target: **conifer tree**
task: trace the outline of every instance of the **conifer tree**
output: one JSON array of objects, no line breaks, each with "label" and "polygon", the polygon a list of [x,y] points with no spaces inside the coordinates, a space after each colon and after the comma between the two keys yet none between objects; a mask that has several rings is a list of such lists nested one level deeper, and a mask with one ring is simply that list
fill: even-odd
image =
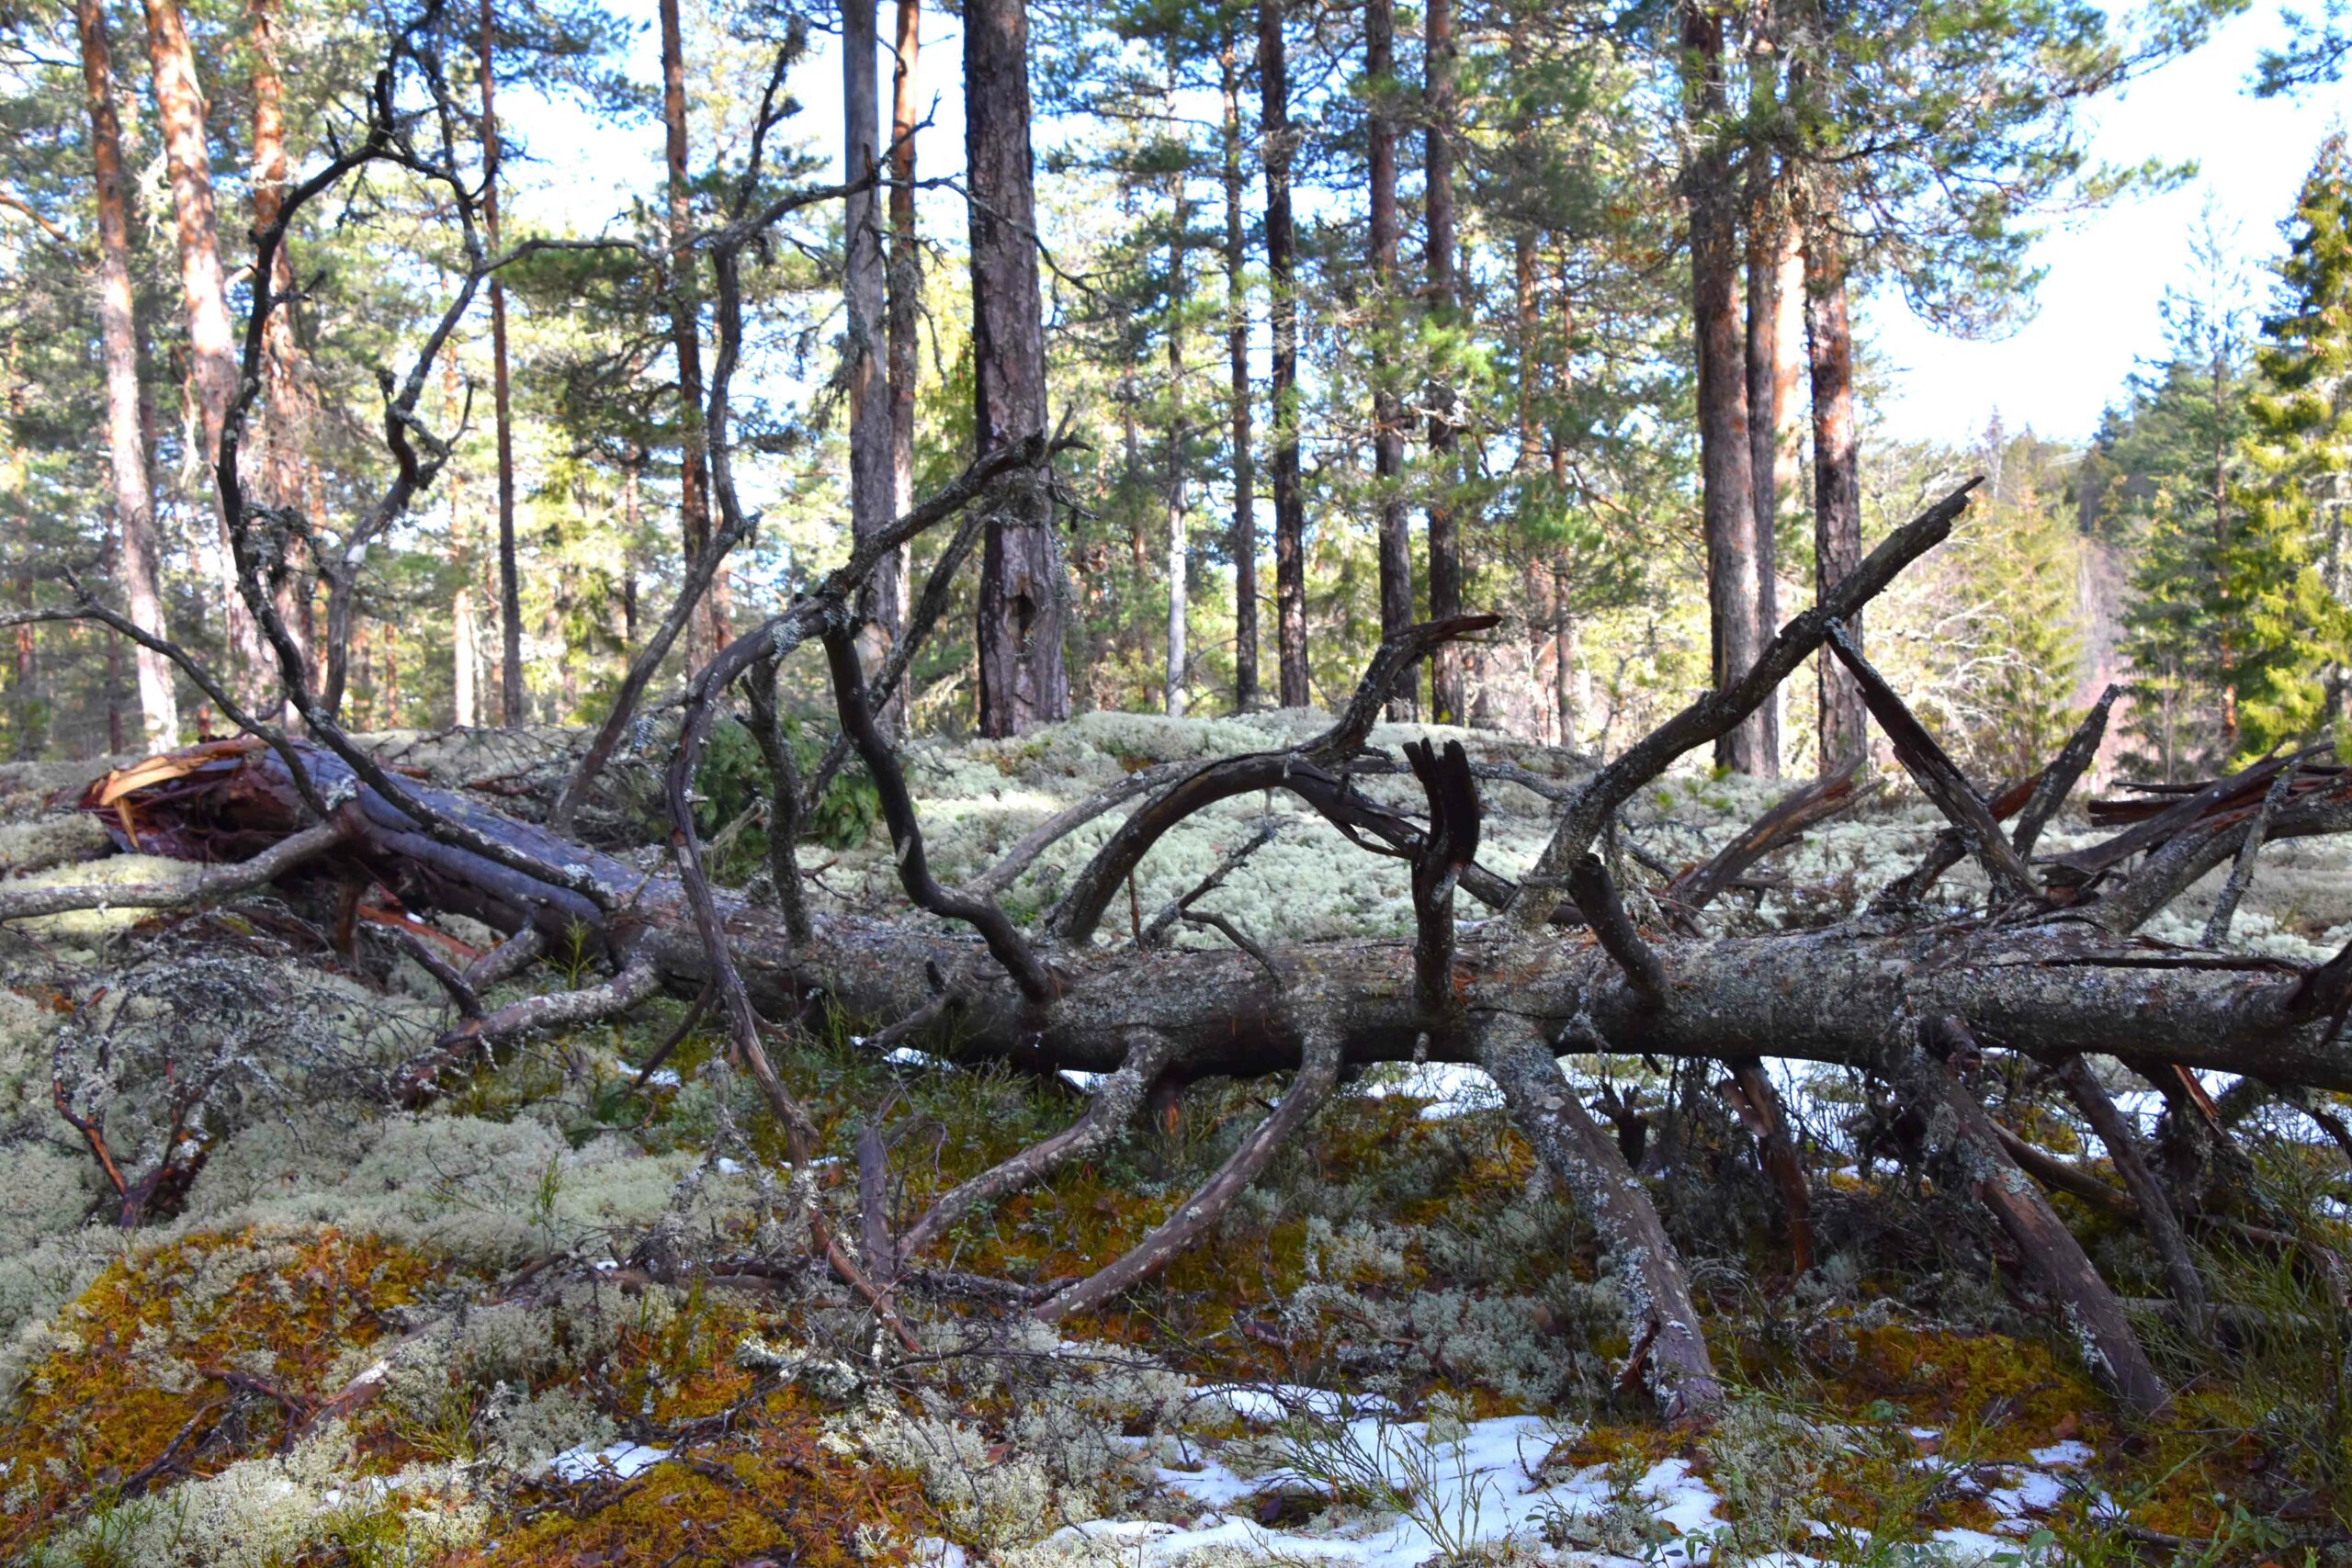
[{"label": "conifer tree", "polygon": [[2224,605],[2244,622],[2244,653],[2230,673],[2240,716],[2242,752],[2311,739],[2343,717],[2346,653],[2352,635],[2344,586],[2346,512],[2352,503],[2352,163],[2343,131],[2324,141],[2290,223],[2290,250],[2278,267],[2282,309],[2263,321],[2264,341],[2254,356],[2261,379],[2248,404],[2252,427],[2244,444],[2243,525],[2219,557],[2219,587]]}]

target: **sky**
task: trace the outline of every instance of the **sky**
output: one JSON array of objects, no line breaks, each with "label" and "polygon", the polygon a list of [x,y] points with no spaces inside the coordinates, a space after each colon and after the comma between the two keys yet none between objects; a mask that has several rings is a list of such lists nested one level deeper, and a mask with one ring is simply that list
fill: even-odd
[{"label": "sky", "polygon": [[[1884,371],[1879,429],[1894,440],[1963,443],[1976,436],[1997,409],[2006,427],[2070,443],[2087,438],[2135,366],[2163,350],[2165,291],[2191,281],[2190,240],[2209,205],[2222,232],[2232,232],[2258,287],[2264,265],[2282,249],[2279,228],[2323,135],[2352,118],[2352,83],[2319,89],[2296,99],[2256,100],[2246,89],[2259,51],[2283,36],[2274,0],[2257,0],[2197,52],[2147,75],[2092,110],[2094,158],[2115,165],[2195,164],[2196,175],[2170,190],[2069,219],[2039,242],[2034,258],[2046,271],[2029,320],[1997,341],[1962,341],[1932,330],[1890,296],[1863,302],[1862,330]],[[537,160],[530,208],[586,230],[659,178],[659,130],[605,126],[564,105],[526,103],[514,111]],[[921,172],[931,175],[961,170],[962,128],[957,19],[930,9],[917,77],[920,99],[933,107],[934,122],[918,140]],[[840,55],[834,38],[820,35],[787,85],[804,107],[786,133],[837,156],[841,119]],[[641,81],[659,80],[653,0],[615,0],[614,9],[644,22],[629,68]],[[890,64],[886,52],[881,69],[887,116]]]},{"label": "sky", "polygon": [[2284,250],[2279,231],[2324,134],[2352,117],[2352,84],[2306,93],[2300,101],[2256,99],[2245,88],[2261,48],[2282,38],[2276,8],[2259,0],[2199,51],[2142,79],[2097,110],[2094,153],[2119,166],[2152,158],[2199,164],[2198,175],[2168,193],[2117,205],[2045,237],[2035,258],[2047,271],[2031,321],[2002,341],[1966,343],[1927,328],[1894,299],[1873,299],[1866,313],[1867,328],[1888,371],[1890,397],[1881,405],[1887,433],[1900,439],[1958,441],[1983,431],[1996,408],[2012,433],[2029,426],[2048,439],[2086,439],[2136,363],[2163,350],[2163,295],[2191,279],[2190,241],[2209,200],[2223,232],[2233,226],[2258,286],[2262,267]]}]

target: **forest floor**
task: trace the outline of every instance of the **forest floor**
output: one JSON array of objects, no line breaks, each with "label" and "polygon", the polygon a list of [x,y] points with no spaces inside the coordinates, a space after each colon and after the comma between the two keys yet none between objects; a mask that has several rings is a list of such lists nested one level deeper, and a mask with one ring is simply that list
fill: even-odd
[{"label": "forest floor", "polygon": [[[856,1139],[869,1126],[888,1144],[894,1216],[1071,1121],[1088,1085],[951,1065],[952,1042],[877,1055],[845,1020],[817,1013],[774,1037],[778,1069],[820,1125],[824,1159],[797,1177],[714,1027],[697,1026],[649,1074],[688,999],[527,1043],[421,1111],[389,1109],[389,1073],[447,1025],[443,991],[374,923],[337,952],[331,890],[298,887],[163,916],[106,909],[15,923],[0,949],[0,1561],[83,1564],[963,1564],[1544,1563],[2342,1562],[2352,1517],[2352,1332],[2312,1280],[2277,1258],[2205,1253],[2228,1343],[2211,1345],[2170,1322],[2157,1263],[2132,1229],[2063,1196],[2057,1204],[2109,1279],[2132,1289],[2149,1346],[2181,1393],[2154,1423],[2128,1424],[2093,1386],[2064,1328],[1975,1208],[1901,1162],[1883,1091],[1850,1071],[1772,1064],[1813,1173],[1816,1262],[1794,1279],[1773,1190],[1703,1065],[1577,1058],[1577,1083],[1612,1113],[1688,1262],[1733,1403],[1704,1433],[1664,1426],[1617,1385],[1629,1349],[1592,1234],[1557,1193],[1474,1071],[1378,1068],[1349,1083],[1199,1249],[1110,1309],[1046,1329],[981,1296],[906,1289],[900,1303],[920,1351],[892,1350],[849,1293],[805,1267],[795,1181],[855,1234]],[[1101,1156],[964,1222],[933,1253],[938,1269],[1030,1283],[1086,1273],[1135,1243],[1218,1164],[1256,1115],[1263,1086],[1210,1081],[1155,1111]],[[1289,743],[1315,715],[1193,722],[1100,714],[1019,741],[910,746],[908,771],[943,881],[968,879],[1052,811],[1142,766]],[[1122,941],[1265,825],[1274,837],[1203,903],[1259,940],[1405,934],[1412,925],[1404,863],[1363,854],[1287,799],[1228,801],[1156,845],[1106,941]],[[1706,919],[1740,931],[1833,920],[1918,859],[1941,818],[1895,787],[1766,861]],[[0,873],[23,881],[171,882],[188,866],[112,849],[97,819],[61,808],[104,764],[0,768]],[[2267,849],[2233,945],[2311,961],[2352,941],[2352,843],[2317,839]],[[1628,814],[1627,846],[1670,868],[1703,858],[1786,787],[1677,774]],[[836,789],[801,860],[819,907],[903,912],[885,843],[855,843],[868,804]],[[2253,1146],[2272,1200],[2345,1241],[2344,1171],[2283,1111]],[[563,737],[383,737],[401,761],[496,791]],[[717,863],[757,891],[752,763],[721,739],[705,780]],[[202,1168],[127,1231],[96,1146],[131,1172],[188,1162],[170,1096],[203,1076]],[[1484,860],[1510,875],[1541,845],[1546,801],[1532,787],[1491,783]],[[1008,891],[1007,908],[1035,916],[1116,815],[1069,839]],[[1995,1109],[2062,1154],[2097,1145],[2024,1081]],[[1473,756],[1566,784],[1572,758],[1473,733]],[[595,978],[581,953],[559,953],[499,995],[564,988]],[[2185,897],[2149,935],[2194,942],[2212,888]],[[483,928],[441,918],[429,940],[481,947]],[[1368,779],[1365,792],[1410,806],[1410,780]],[[2088,839],[2087,824],[2062,817],[2044,850]],[[2153,1130],[2159,1100],[2121,1096]]]}]

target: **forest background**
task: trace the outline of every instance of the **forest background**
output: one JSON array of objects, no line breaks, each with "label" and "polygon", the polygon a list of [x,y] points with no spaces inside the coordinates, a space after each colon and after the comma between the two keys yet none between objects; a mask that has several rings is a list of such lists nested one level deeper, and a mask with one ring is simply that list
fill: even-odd
[{"label": "forest background", "polygon": [[[1025,43],[1052,419],[1079,438],[1056,472],[1068,707],[1216,712],[1343,694],[1387,624],[1491,608],[1504,628],[1438,666],[1411,711],[1604,752],[1751,656],[1758,631],[1810,601],[1815,574],[1973,471],[1987,475],[1989,505],[1871,613],[1871,654],[1980,776],[2029,771],[2110,679],[2131,692],[2109,759],[2176,779],[2325,730],[2345,713],[2352,285],[2338,13],[2280,17],[2219,2],[2123,11],[2028,0],[1961,8],[1249,5],[1149,1],[1028,8]],[[394,170],[301,213],[246,471],[283,516],[276,586],[332,704],[357,728],[597,721],[712,527],[699,421],[708,285],[673,265],[724,211],[772,74],[793,98],[761,177],[779,187],[842,176],[845,22],[878,62],[877,147],[911,164],[865,222],[888,283],[863,367],[843,203],[808,206],[753,255],[731,457],[759,523],[672,654],[671,674],[846,555],[859,411],[890,411],[898,509],[961,468],[975,439],[960,16],[667,1],[657,8],[499,3],[438,12],[430,35],[466,117],[447,129],[487,193],[488,239],[567,241],[503,268],[459,319],[412,413],[449,446],[434,482],[385,515],[384,375],[405,375],[467,267],[456,204]],[[345,3],[82,3],[0,19],[1,571],[14,603],[40,602],[67,573],[266,700],[275,686],[229,584],[210,475],[257,222],[350,124],[388,19]],[[170,744],[220,727],[186,678],[91,626],[18,627],[0,705],[0,750],[23,759]],[[983,713],[979,592],[967,572],[911,671],[910,724],[951,735],[1053,716]],[[1718,749],[1743,772],[1809,773],[1860,728],[1831,677]],[[885,596],[926,580],[933,539]]]}]

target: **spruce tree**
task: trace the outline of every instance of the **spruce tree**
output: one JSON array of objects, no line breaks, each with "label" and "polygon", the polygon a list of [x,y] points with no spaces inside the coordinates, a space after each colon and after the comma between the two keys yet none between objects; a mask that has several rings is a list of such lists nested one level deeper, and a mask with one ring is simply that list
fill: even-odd
[{"label": "spruce tree", "polygon": [[2219,561],[2223,602],[2245,624],[2245,654],[2233,671],[2246,752],[2312,738],[2343,717],[2346,647],[2352,647],[2352,612],[2346,609],[2344,581],[2346,510],[2352,502],[2352,161],[2341,131],[2324,141],[2289,225],[2290,250],[2278,267],[2281,309],[2263,321],[2263,343],[2255,355],[2260,381],[2249,402],[2252,428],[2244,444],[2245,477],[2238,487],[2245,521]]},{"label": "spruce tree", "polygon": [[2136,538],[2137,549],[2120,648],[2132,672],[2128,728],[2136,743],[2133,764],[2171,781],[2212,772],[2236,754],[2243,741],[2235,671],[2246,658],[2243,617],[2231,615],[2222,581],[2243,524],[2243,497],[2237,484],[2247,429],[2248,326],[2241,301],[2248,283],[2234,261],[2235,240],[2209,222],[2194,244],[2199,279],[2191,290],[2169,292],[2164,306],[2171,342],[2165,362],[2132,378],[2131,401],[2103,454],[2114,469],[2100,507],[2112,532]]}]

